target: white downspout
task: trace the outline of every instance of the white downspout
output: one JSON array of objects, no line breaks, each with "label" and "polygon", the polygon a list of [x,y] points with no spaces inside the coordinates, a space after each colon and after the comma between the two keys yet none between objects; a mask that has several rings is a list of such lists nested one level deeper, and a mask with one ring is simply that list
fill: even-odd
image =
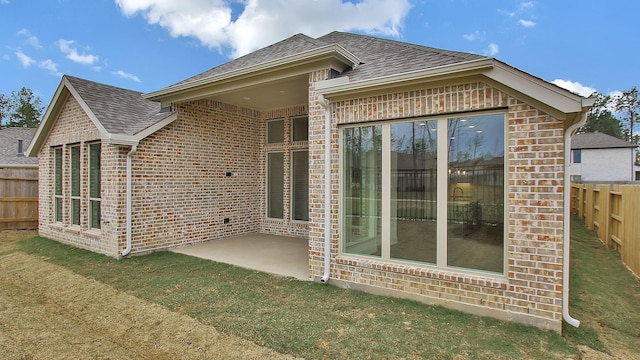
[{"label": "white downspout", "polygon": [[329,281],[330,273],[331,239],[331,163],[331,121],[330,102],[321,95],[317,95],[321,105],[325,112],[325,123],[324,127],[325,131],[324,147],[325,145],[324,162],[324,187],[325,185],[324,204],[324,273],[320,281],[325,284]]},{"label": "white downspout", "polygon": [[127,155],[126,162],[126,248],[121,252],[121,256],[127,256],[131,252],[132,248],[132,157],[137,151],[137,145],[133,145],[130,151]]},{"label": "white downspout", "polygon": [[580,321],[572,317],[569,313],[569,278],[570,256],[570,224],[571,220],[570,216],[571,202],[570,162],[571,156],[571,138],[576,130],[586,123],[588,111],[583,111],[579,122],[569,127],[565,132],[564,147],[564,222],[563,263],[563,318],[567,323],[576,328],[580,326]]}]

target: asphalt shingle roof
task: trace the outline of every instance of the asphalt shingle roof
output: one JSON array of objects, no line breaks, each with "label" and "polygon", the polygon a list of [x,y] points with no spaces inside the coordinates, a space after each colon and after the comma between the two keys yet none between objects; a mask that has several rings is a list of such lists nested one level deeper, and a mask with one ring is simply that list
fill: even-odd
[{"label": "asphalt shingle roof", "polygon": [[585,133],[572,136],[571,149],[593,149],[616,148],[634,148],[636,145],[621,139],[602,133],[594,132],[596,133]]},{"label": "asphalt shingle roof", "polygon": [[105,129],[111,134],[134,135],[158,122],[171,113],[160,113],[161,107],[160,103],[143,98],[141,92],[120,88],[66,75],[66,78],[94,114]]},{"label": "asphalt shingle roof", "polygon": [[305,35],[299,34],[216,67],[170,86],[164,89],[185,85],[247,67],[258,65],[329,45],[338,44],[360,59],[362,63],[354,69],[345,71],[341,76],[348,76],[353,81],[364,80],[402,73],[486,58],[475,54],[451,51],[373,37],[342,32],[333,32],[315,39]]},{"label": "asphalt shingle roof", "polygon": [[0,164],[7,165],[38,165],[38,159],[29,157],[18,156],[18,140],[23,140],[23,153],[26,151],[37,129],[34,128],[9,127],[9,128],[0,129]]},{"label": "asphalt shingle roof", "polygon": [[364,80],[403,73],[459,63],[486,58],[486,57],[474,54],[444,50],[397,41],[384,39],[363,35],[359,35],[341,32],[332,32],[317,39],[324,43],[331,44],[339,44],[363,61],[361,65],[352,70],[345,71],[341,76],[349,76],[351,81]]},{"label": "asphalt shingle roof", "polygon": [[302,34],[298,34],[291,37],[228,62],[177,83],[171,86],[186,84],[211,77],[248,67],[262,64],[271,61],[329,45],[325,43]]}]

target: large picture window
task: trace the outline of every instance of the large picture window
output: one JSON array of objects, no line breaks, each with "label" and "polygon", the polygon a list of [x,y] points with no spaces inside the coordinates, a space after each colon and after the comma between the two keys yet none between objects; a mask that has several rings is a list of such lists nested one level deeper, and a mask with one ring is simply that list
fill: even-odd
[{"label": "large picture window", "polygon": [[385,259],[425,263],[441,267],[456,267],[498,273],[504,272],[504,219],[505,185],[504,179],[505,127],[504,114],[489,114],[452,118],[399,122],[343,128],[341,133],[342,161],[342,252]]},{"label": "large picture window", "polygon": [[346,128],[343,132],[344,165],[343,178],[343,201],[344,251],[350,253],[377,256],[381,256],[382,245],[381,226],[382,204],[381,200],[382,184],[382,126],[364,126],[353,128]]},{"label": "large picture window", "polygon": [[101,143],[93,143],[88,145],[89,153],[89,228],[100,229],[101,225]]}]

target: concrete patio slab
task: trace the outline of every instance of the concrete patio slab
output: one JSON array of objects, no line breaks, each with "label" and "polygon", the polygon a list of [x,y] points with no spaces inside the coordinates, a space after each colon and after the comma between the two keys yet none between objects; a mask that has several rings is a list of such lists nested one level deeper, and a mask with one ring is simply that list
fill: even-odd
[{"label": "concrete patio slab", "polygon": [[214,240],[194,245],[172,249],[171,251],[223,263],[235,265],[241,267],[302,280],[310,280],[308,273],[308,239],[255,233],[241,236]]}]

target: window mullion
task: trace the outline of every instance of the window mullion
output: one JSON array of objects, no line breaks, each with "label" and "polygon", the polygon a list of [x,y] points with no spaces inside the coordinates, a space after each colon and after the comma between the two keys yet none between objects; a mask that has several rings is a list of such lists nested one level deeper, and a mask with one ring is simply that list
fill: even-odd
[{"label": "window mullion", "polygon": [[447,266],[447,256],[448,252],[447,247],[448,243],[447,238],[448,204],[448,150],[448,132],[447,125],[448,123],[446,119],[438,120],[437,140],[438,142],[437,147],[438,151],[437,158],[437,244],[437,265],[443,267]]},{"label": "window mullion", "polygon": [[381,259],[390,259],[391,219],[391,132],[389,123],[382,126],[382,152],[381,150],[382,159],[381,163],[382,167],[381,171],[382,179],[381,199],[382,207],[381,216],[382,220],[381,229],[382,234],[381,243]]}]

